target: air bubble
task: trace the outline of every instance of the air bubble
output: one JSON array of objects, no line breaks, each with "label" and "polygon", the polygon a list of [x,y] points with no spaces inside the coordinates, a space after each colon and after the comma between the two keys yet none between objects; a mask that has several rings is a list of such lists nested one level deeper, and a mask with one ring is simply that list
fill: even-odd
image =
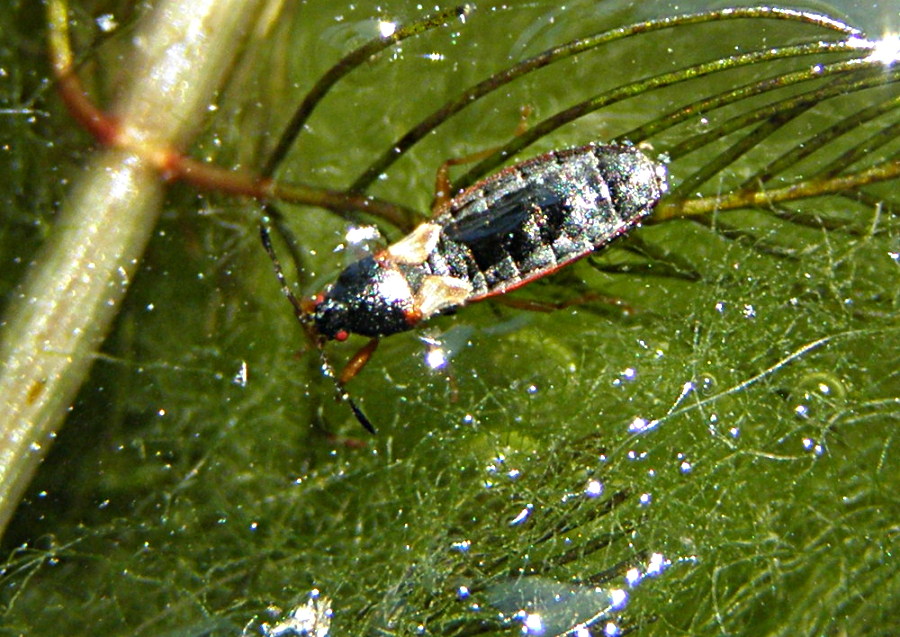
[{"label": "air bubble", "polygon": [[94,21],[103,33],[111,33],[119,27],[118,22],[113,14],[108,13],[98,16]]},{"label": "air bubble", "polygon": [[699,392],[706,394],[714,390],[717,384],[716,377],[708,373],[704,373],[699,376],[696,386]]}]

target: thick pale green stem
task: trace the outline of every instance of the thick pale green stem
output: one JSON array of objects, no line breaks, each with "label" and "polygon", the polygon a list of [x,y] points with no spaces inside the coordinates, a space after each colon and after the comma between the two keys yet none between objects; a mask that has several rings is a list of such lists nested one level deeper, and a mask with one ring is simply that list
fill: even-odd
[{"label": "thick pale green stem", "polygon": [[[123,150],[107,149],[92,158],[62,208],[56,228],[16,294],[2,323],[0,354],[0,530],[2,532],[85,377],[131,280],[157,219],[164,187],[157,172],[141,157]],[[254,24],[264,0],[168,0],[158,3],[131,37],[136,47],[126,68],[132,71],[112,109],[123,133],[137,139],[148,148],[185,145],[192,138],[234,57],[247,27]]]}]

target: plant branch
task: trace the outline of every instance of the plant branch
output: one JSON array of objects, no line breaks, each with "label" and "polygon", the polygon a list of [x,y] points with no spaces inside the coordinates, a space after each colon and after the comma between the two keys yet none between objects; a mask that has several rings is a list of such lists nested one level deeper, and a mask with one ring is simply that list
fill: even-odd
[{"label": "plant branch", "polygon": [[[0,348],[0,401],[0,532],[5,527],[84,380],[130,283],[160,212],[164,184],[148,157],[124,147],[104,148],[91,158],[62,208],[54,231],[7,310]],[[195,134],[220,83],[240,47],[235,46],[259,13],[263,0],[168,0],[157,3],[153,12],[146,16],[133,40],[142,44],[134,50],[128,67],[136,72],[124,82],[109,118],[84,101],[77,103],[76,117],[102,139],[118,130],[152,148],[184,146]],[[64,0],[49,0],[48,17],[53,64],[62,79],[61,91],[72,93],[71,55],[67,44],[67,8]]]}]

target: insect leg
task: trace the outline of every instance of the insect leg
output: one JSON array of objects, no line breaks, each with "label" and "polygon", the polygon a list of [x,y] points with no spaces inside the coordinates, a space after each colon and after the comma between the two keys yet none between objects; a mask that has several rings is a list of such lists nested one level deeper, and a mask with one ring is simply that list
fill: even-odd
[{"label": "insect leg", "polygon": [[272,244],[271,234],[269,230],[269,224],[272,222],[268,216],[264,216],[260,222],[260,236],[261,242],[269,257],[272,262],[275,273],[283,294],[291,304],[294,311],[295,316],[307,332],[308,336],[311,336],[310,328],[311,326],[310,315],[311,307],[308,307],[294,295],[288,284],[279,259]]},{"label": "insect leg", "polygon": [[[499,150],[500,146],[494,146],[463,157],[447,159],[437,170],[435,181],[435,192],[432,209],[436,215],[443,205],[452,198],[451,192],[452,186],[449,177],[449,167],[477,162],[490,156]],[[514,137],[523,134],[527,128],[527,120],[533,110],[530,105],[523,105],[520,110],[520,119],[513,134]]]},{"label": "insect leg", "polygon": [[459,158],[452,158],[445,161],[437,170],[435,181],[435,191],[432,209],[435,214],[452,198],[451,191],[452,185],[449,178],[449,167],[454,166],[477,162],[493,154],[500,147],[493,147]]},{"label": "insect leg", "polygon": [[504,296],[493,297],[495,302],[521,310],[543,312],[552,312],[590,303],[598,303],[620,309],[623,315],[631,316],[638,311],[631,305],[619,298],[589,292],[563,301],[555,302],[550,302]]},{"label": "insect leg", "polygon": [[[322,340],[316,333],[314,325],[311,319],[312,304],[299,300],[289,286],[282,267],[272,244],[271,235],[269,228],[270,219],[264,215],[260,223],[260,239],[272,263],[283,294],[291,304],[296,318],[303,328],[308,338],[320,352],[322,372],[333,380],[337,399],[348,404],[360,424],[368,431],[374,434],[376,430],[369,419],[344,388],[345,375],[349,381],[366,363],[377,345],[377,339],[373,339],[374,345],[370,343],[357,353],[350,361],[340,377],[335,374],[334,369],[326,356]],[[353,367],[353,372],[347,376],[347,368]],[[369,351],[364,354],[365,349]]]},{"label": "insect leg", "polygon": [[353,379],[366,365],[377,348],[379,342],[379,338],[372,338],[349,359],[338,377],[338,382],[343,385]]}]

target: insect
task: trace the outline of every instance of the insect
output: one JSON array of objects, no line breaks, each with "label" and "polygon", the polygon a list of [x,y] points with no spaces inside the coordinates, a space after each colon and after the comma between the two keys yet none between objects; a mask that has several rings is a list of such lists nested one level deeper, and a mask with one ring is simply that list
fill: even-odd
[{"label": "insect", "polygon": [[411,329],[435,315],[451,313],[466,304],[507,293],[602,248],[646,219],[667,189],[666,168],[646,156],[637,148],[628,144],[590,145],[550,152],[509,167],[481,181],[436,206],[434,216],[395,243],[348,266],[330,286],[310,300],[298,301],[286,284],[265,227],[262,236],[284,291],[309,335],[321,348],[327,340],[345,341],[352,333],[372,337],[371,341],[352,357],[341,375],[336,377],[323,354],[323,370],[334,379],[341,399],[348,402],[362,425],[372,432],[374,428],[342,388],[369,360],[379,338]]}]

